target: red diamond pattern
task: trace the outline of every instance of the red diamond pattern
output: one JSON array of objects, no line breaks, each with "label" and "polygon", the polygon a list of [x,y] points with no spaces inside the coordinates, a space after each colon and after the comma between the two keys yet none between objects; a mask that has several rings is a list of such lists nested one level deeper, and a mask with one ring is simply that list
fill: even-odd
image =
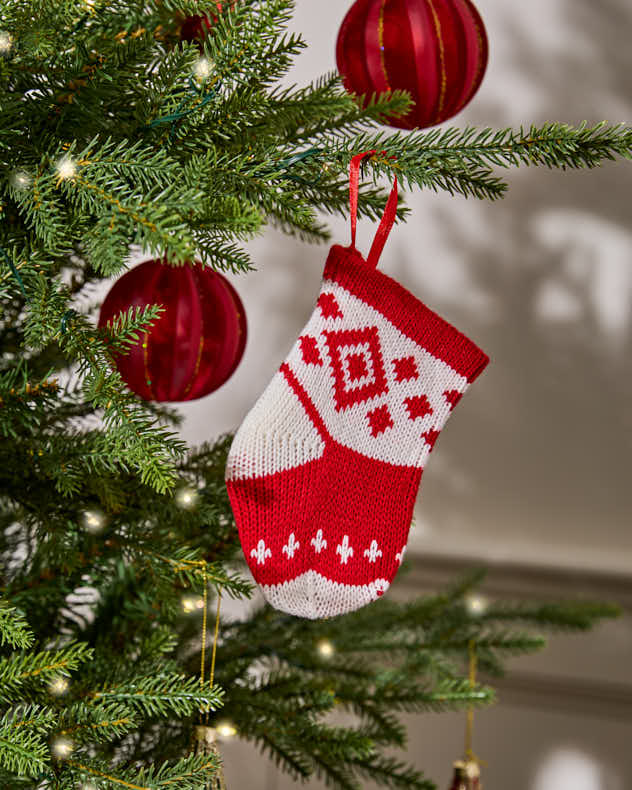
[{"label": "red diamond pattern", "polygon": [[318,347],[316,339],[311,336],[302,336],[299,340],[303,360],[306,364],[322,366],[323,362]]},{"label": "red diamond pattern", "polygon": [[371,434],[375,438],[381,433],[385,432],[387,428],[392,428],[394,424],[387,406],[386,405],[382,405],[367,413]]},{"label": "red diamond pattern", "polygon": [[360,354],[350,354],[346,360],[349,377],[352,382],[354,382],[367,376],[368,374],[368,370],[364,356]]},{"label": "red diamond pattern", "polygon": [[457,390],[444,391],[443,395],[450,406],[450,410],[453,410],[460,400],[463,394]]},{"label": "red diamond pattern", "polygon": [[322,314],[325,319],[343,317],[343,314],[333,293],[321,293],[317,301],[317,305],[320,309]]},{"label": "red diamond pattern", "polygon": [[428,399],[424,394],[420,396],[407,397],[404,402],[409,414],[409,418],[413,420],[433,413],[433,410]]},{"label": "red diamond pattern", "polygon": [[[323,333],[327,343],[332,371],[334,376],[334,390],[335,406],[338,411],[345,409],[353,405],[388,392],[388,387],[384,369],[378,331],[376,326],[360,329],[354,329]],[[350,357],[355,355],[363,357],[365,361],[365,367],[370,367],[373,375],[370,381],[360,386],[349,388],[346,380],[344,367]],[[350,377],[350,370],[346,373]]]},{"label": "red diamond pattern", "polygon": [[431,452],[434,447],[436,441],[441,431],[435,430],[431,430],[422,434],[422,437],[429,446]]},{"label": "red diamond pattern", "polygon": [[418,369],[413,356],[409,356],[393,360],[393,362],[396,382],[402,382],[417,379],[419,375]]}]

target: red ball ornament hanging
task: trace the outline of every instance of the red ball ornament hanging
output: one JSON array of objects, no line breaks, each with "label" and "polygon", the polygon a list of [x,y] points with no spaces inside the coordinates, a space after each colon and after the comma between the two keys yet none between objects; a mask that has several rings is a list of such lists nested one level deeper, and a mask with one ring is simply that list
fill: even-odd
[{"label": "red ball ornament hanging", "polygon": [[232,374],[243,356],[247,334],[247,325],[243,305],[236,291],[225,277],[199,264],[172,267],[159,260],[148,260],[129,271],[114,284],[100,309],[99,326],[103,327],[120,313],[136,307],[159,304],[166,309],[126,355],[117,355],[115,361],[120,374],[131,390],[145,400],[178,402],[198,399],[219,388]]},{"label": "red ball ornament hanging", "polygon": [[403,129],[424,128],[438,124],[455,115],[470,101],[478,89],[485,73],[488,55],[487,37],[481,17],[470,0],[357,0],[347,14],[342,24],[337,41],[337,65],[347,91],[364,97],[365,106],[374,94],[383,94],[395,90],[407,90],[415,104],[405,117],[387,119],[388,124]]},{"label": "red ball ornament hanging", "polygon": [[202,42],[210,30],[213,23],[208,16],[194,15],[184,19],[178,31],[178,35],[181,41],[192,43],[194,42],[198,43]]},{"label": "red ball ornament hanging", "polygon": [[474,760],[467,759],[454,762],[454,776],[449,790],[482,790],[482,786],[480,783],[480,770],[478,762]]},{"label": "red ball ornament hanging", "polygon": [[[201,44],[218,19],[217,15],[211,14],[210,17],[207,15],[195,15],[184,18],[179,28],[178,33],[180,40],[190,43],[194,42]],[[219,15],[223,12],[223,8],[228,3],[217,0],[216,4]],[[234,8],[236,0],[232,0],[231,7]]]}]

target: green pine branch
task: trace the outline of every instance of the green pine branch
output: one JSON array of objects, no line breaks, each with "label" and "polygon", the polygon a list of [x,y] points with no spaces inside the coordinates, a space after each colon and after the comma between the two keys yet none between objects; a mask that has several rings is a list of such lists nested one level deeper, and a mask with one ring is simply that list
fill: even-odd
[{"label": "green pine branch", "polygon": [[29,648],[33,643],[34,637],[28,626],[26,619],[23,613],[13,606],[5,599],[0,599],[0,645],[4,646],[7,645],[14,648]]},{"label": "green pine branch", "polygon": [[[542,648],[544,632],[586,629],[619,612],[616,607],[588,602],[549,604],[492,603],[483,613],[472,614],[465,599],[483,580],[475,573],[438,593],[401,604],[389,598],[336,620],[308,622],[254,605],[241,620],[222,620],[213,687],[208,685],[216,595],[245,599],[252,595],[224,482],[230,435],[190,450],[177,438],[178,413],[170,406],[142,402],[126,389],[114,363],[160,314],[160,305],[127,310],[102,331],[94,326],[104,278],[124,272],[134,255],[156,256],[175,266],[194,259],[213,269],[247,273],[254,265],[245,244],[269,224],[313,242],[329,238],[324,216],[348,214],[348,166],[353,154],[375,149],[363,170],[358,213],[373,220],[380,217],[394,173],[403,186],[492,199],[505,195],[509,167],[588,168],[632,155],[632,131],[628,126],[547,124],[514,130],[442,128],[408,134],[380,129],[384,116],[407,113],[411,98],[399,93],[372,98],[364,110],[331,73],[300,87],[278,84],[306,43],[286,30],[294,5],[290,0],[243,0],[218,6],[209,0],[0,0],[0,29],[11,37],[0,63],[0,496],[0,683],[0,785],[17,788],[49,785],[69,790],[88,780],[106,788],[198,788],[216,776],[216,758],[190,755],[191,729],[205,708],[212,725],[224,717],[296,779],[319,777],[333,788],[359,788],[369,779],[385,787],[429,790],[433,783],[387,752],[406,745],[401,712],[432,714],[492,704],[493,689],[469,681],[464,669],[473,648],[484,679],[502,673],[507,656]],[[179,42],[178,27],[191,14],[208,14],[212,28],[201,46]],[[71,738],[76,748],[66,760],[52,755],[48,735]],[[177,502],[181,485],[196,492],[191,508]],[[202,656],[200,602],[206,602],[207,639]],[[56,697],[50,687],[62,677],[68,680],[66,692]],[[330,717],[338,713],[350,717],[350,726],[333,726]],[[99,530],[89,529],[89,513],[102,515]],[[199,682],[203,656],[206,682]]]}]

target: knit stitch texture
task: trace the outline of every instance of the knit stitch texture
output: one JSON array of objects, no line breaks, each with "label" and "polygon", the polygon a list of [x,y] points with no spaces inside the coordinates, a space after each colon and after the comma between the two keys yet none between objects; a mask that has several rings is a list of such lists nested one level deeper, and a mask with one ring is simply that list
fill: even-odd
[{"label": "knit stitch texture", "polygon": [[476,345],[390,277],[368,264],[355,248],[332,247],[315,308],[290,353],[235,435],[227,463],[227,485],[245,557],[267,600],[277,609],[306,618],[330,617],[352,611],[380,597],[389,586],[402,561],[422,471],[445,422],[471,382],[481,373],[489,359]]}]

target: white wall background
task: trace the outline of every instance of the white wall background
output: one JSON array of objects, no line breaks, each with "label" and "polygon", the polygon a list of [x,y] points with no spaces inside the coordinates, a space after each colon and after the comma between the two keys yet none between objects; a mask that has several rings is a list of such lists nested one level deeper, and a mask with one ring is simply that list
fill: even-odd
[{"label": "white wall background", "polygon": [[[444,431],[425,473],[412,544],[419,557],[481,558],[490,564],[515,561],[538,568],[574,569],[631,579],[632,553],[630,462],[632,458],[632,290],[631,165],[619,162],[591,172],[563,173],[527,168],[509,174],[511,189],[504,201],[492,204],[427,193],[406,196],[413,213],[408,225],[395,229],[379,265],[475,340],[491,355],[492,364],[469,392]],[[632,4],[627,0],[535,0],[525,3],[478,0],[492,50],[487,75],[477,97],[455,121],[496,127],[546,121],[632,121]],[[631,724],[606,706],[601,712],[551,710],[544,693],[528,708],[507,702],[481,715],[478,750],[488,761],[485,786],[491,790],[623,790],[632,788]],[[187,407],[183,436],[193,443],[238,425],[286,354],[311,311],[318,288],[326,251],[271,232],[251,244],[258,272],[233,279],[246,305],[251,336],[242,366],[220,391]],[[588,683],[616,680],[631,690],[632,631],[629,621],[620,621],[588,639],[561,640],[528,671],[562,679],[572,675]],[[295,24],[310,44],[292,75],[292,81],[305,82],[334,67],[334,38],[351,0],[298,0]],[[463,742],[461,717],[434,717],[413,722],[410,757],[447,787],[449,768]],[[225,746],[230,789],[272,790],[292,785],[244,758],[243,746],[234,742]],[[346,222],[331,222],[334,240],[348,240]],[[374,229],[363,223],[360,242],[366,250]]]},{"label": "white wall background", "polygon": [[[471,389],[442,435],[424,478],[423,505],[418,508],[415,544],[420,551],[470,555],[627,570],[632,558],[632,489],[628,481],[632,451],[631,370],[632,245],[631,210],[632,167],[618,162],[595,171],[563,173],[529,168],[509,173],[510,191],[505,200],[491,204],[427,192],[406,196],[413,212],[408,224],[395,229],[379,265],[474,339],[489,353],[493,362]],[[559,0],[555,3],[535,0],[526,4],[482,0],[478,3],[488,29],[491,53],[487,75],[476,98],[454,122],[498,127],[556,119],[569,122],[632,119],[631,5],[625,0]],[[284,357],[313,308],[327,249],[308,245],[272,232],[250,244],[259,271],[233,279],[248,310],[250,338],[243,364],[222,390],[188,407],[184,436],[193,442],[238,425]],[[328,0],[298,0],[295,25],[310,43],[290,78],[301,84],[334,67],[334,44],[339,24],[349,4]],[[331,224],[334,240],[348,242],[348,224],[337,217]],[[374,228],[364,222],[360,242],[368,248]]]}]

